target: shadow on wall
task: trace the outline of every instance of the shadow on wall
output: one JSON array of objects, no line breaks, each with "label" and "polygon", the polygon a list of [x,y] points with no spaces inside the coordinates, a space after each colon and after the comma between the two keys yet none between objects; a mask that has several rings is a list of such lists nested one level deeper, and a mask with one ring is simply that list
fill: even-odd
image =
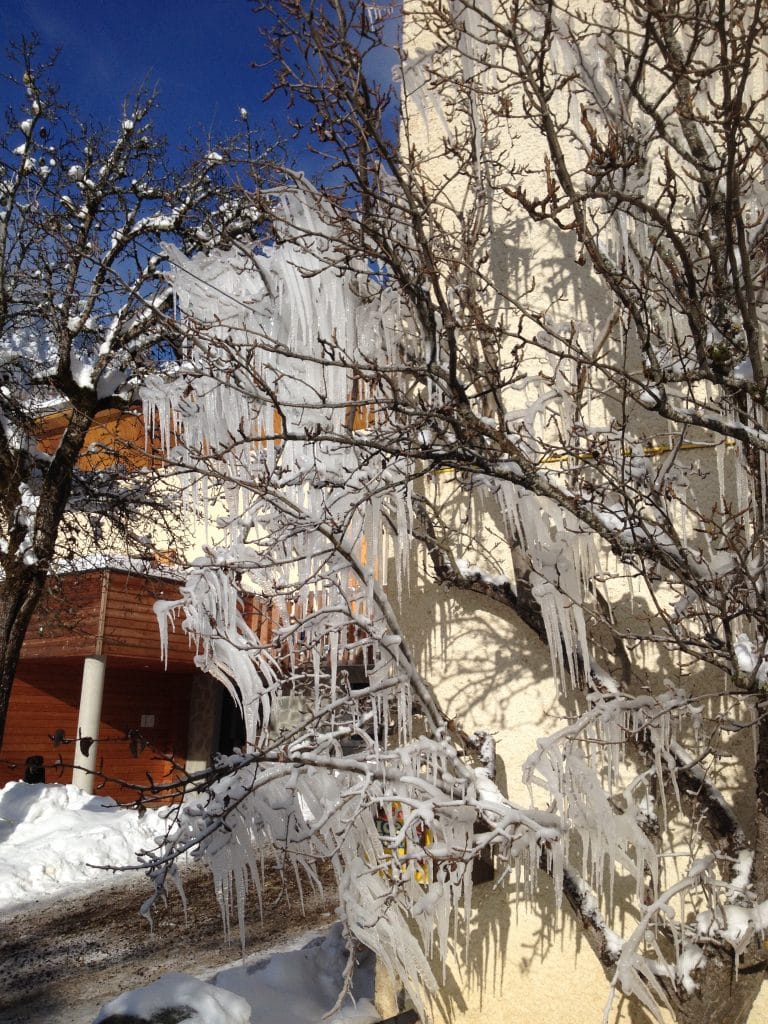
[{"label": "shadow on wall", "polygon": [[411,593],[400,609],[401,620],[408,623],[408,642],[421,671],[434,689],[445,712],[460,721],[466,730],[519,731],[531,726],[541,731],[551,725],[551,714],[560,715],[549,655],[545,646],[525,624],[508,614],[499,614],[494,602],[480,595],[451,591],[436,587]]},{"label": "shadow on wall", "polygon": [[[446,963],[433,957],[433,971],[440,987],[440,995],[430,1006],[435,1021],[470,1023],[474,1021],[509,1022],[532,1020],[548,1024],[578,1024],[600,1019],[609,995],[609,973],[603,970],[566,905],[558,910],[551,879],[539,872],[536,895],[532,900],[522,885],[507,880],[498,885],[489,882],[475,888],[470,926],[459,928],[456,957]],[[623,999],[617,999],[609,1019],[612,1024],[651,1024],[652,1018],[640,1007]]]},{"label": "shadow on wall", "polygon": [[[521,767],[541,736],[557,729],[576,710],[577,692],[558,693],[546,647],[526,625],[485,597],[429,586],[412,592],[400,611],[408,627],[409,644],[426,678],[433,686],[444,710],[467,730],[488,729],[497,738],[499,788],[527,807],[531,798],[521,779]],[[533,893],[512,875],[503,878],[497,864],[496,880],[476,887],[469,933],[459,934],[457,961],[433,964],[443,997],[434,1008],[436,1019],[475,1019],[510,1020],[510,997],[536,1019],[581,1024],[586,1019],[598,1019],[609,992],[606,975],[567,906],[558,907],[550,877],[538,871]],[[637,917],[631,907],[635,880],[618,877],[615,881],[616,927],[631,932]],[[650,1018],[639,1008],[625,1004],[610,1019],[649,1024]],[[578,840],[572,851],[578,862]]]},{"label": "shadow on wall", "polygon": [[[700,646],[691,646],[690,653],[658,642],[654,639],[659,633],[657,608],[652,602],[640,596],[627,592],[611,601],[611,612],[618,631],[625,633],[625,640],[617,641],[608,635],[606,630],[593,630],[593,635],[598,637],[597,656],[606,668],[619,678],[625,665],[631,672],[633,693],[648,691],[658,693],[681,684],[701,713],[699,718],[681,719],[678,741],[696,760],[705,749],[707,754],[700,763],[709,782],[715,785],[734,811],[748,837],[752,836],[755,818],[753,801],[754,737],[751,727],[751,705],[740,692],[734,691],[722,672],[702,659]],[[692,806],[684,806],[679,813],[684,819],[694,813]],[[575,703],[565,702],[570,714],[577,710]],[[684,805],[687,799],[684,789],[681,794]],[[657,585],[663,591],[663,581]],[[626,639],[634,634],[638,639]]]},{"label": "shadow on wall", "polygon": [[577,251],[578,243],[574,232],[559,231],[551,224],[535,224],[525,215],[513,219],[506,211],[494,228],[491,240],[491,261],[494,285],[498,296],[498,311],[502,313],[509,309],[508,295],[517,298],[525,295],[538,309],[555,310],[562,302],[565,321],[574,318],[597,324],[608,320],[610,309],[604,289],[597,283]]}]

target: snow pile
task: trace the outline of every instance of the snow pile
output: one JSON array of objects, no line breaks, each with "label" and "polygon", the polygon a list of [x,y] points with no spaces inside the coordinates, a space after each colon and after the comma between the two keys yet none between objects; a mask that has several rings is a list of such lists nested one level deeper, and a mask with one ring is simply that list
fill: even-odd
[{"label": "snow pile", "polygon": [[327,1018],[341,990],[347,955],[340,926],[336,926],[325,936],[315,937],[301,949],[283,951],[253,965],[233,967],[218,972],[209,984],[180,973],[169,974],[150,985],[121,995],[103,1006],[93,1024],[100,1024],[115,1016],[145,1019],[169,1007],[189,1010],[183,1021],[192,1024],[318,1024],[327,1019],[328,1024],[373,1024],[381,1018],[373,1003],[373,965],[371,955],[363,954],[353,978],[353,998],[348,996],[342,1008]]},{"label": "snow pile", "polygon": [[137,863],[137,851],[154,849],[157,845],[155,837],[164,835],[165,825],[161,812],[148,810],[141,819],[136,811],[121,807],[112,798],[88,795],[74,785],[10,783],[0,790],[0,907],[5,908],[55,892],[60,895],[63,886],[106,881],[112,876],[100,869],[107,865],[123,866]]},{"label": "snow pile", "polygon": [[[326,936],[316,937],[300,949],[286,951],[250,966],[232,967],[219,972],[212,981],[215,985],[241,996],[252,1005],[251,1024],[278,1022],[282,1024],[305,1024],[322,1021],[334,1005],[342,988],[347,954],[341,928],[338,924]],[[365,951],[359,960],[353,981],[353,999],[347,998],[342,1008],[327,1019],[327,1024],[372,1024],[381,1018],[373,1003],[373,957]]]},{"label": "snow pile", "polygon": [[186,1011],[184,1018],[172,1017],[191,1024],[248,1024],[251,1019],[249,1003],[236,995],[180,973],[171,973],[154,983],[140,989],[122,994],[101,1008],[94,1024],[113,1018],[139,1020],[152,1019],[161,1011],[170,1007]]},{"label": "snow pile", "polygon": [[[5,909],[55,892],[60,895],[63,886],[93,888],[107,883],[115,877],[93,865],[124,865],[135,863],[138,850],[155,848],[155,836],[166,832],[162,812],[147,811],[140,820],[137,812],[120,806],[110,798],[88,795],[73,785],[11,783],[0,790],[0,908]],[[168,1006],[189,1008],[188,1024],[273,1024],[316,1024],[331,1010],[342,988],[347,955],[340,925],[325,936],[314,937],[304,948],[277,952],[255,965],[231,967],[219,972],[210,984],[180,973],[168,974],[150,986],[120,995],[102,1008],[96,1021],[103,1021],[115,1014],[149,1017]],[[367,952],[361,955],[353,978],[352,997],[330,1020],[352,1024],[370,1024],[380,1018],[373,1005],[373,957]]]}]

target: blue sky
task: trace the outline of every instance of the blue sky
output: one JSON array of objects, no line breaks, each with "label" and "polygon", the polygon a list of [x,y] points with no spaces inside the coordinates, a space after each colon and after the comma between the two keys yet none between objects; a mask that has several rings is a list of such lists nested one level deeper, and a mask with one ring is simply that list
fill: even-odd
[{"label": "blue sky", "polygon": [[[167,135],[172,146],[185,144],[191,132],[202,139],[226,137],[240,129],[239,108],[246,107],[254,125],[281,121],[280,101],[262,102],[269,82],[269,73],[252,70],[250,64],[265,58],[249,0],[54,0],[0,0],[0,37],[4,56],[10,41],[37,33],[44,56],[61,49],[53,76],[61,85],[61,96],[79,108],[82,114],[109,124],[120,116],[123,99],[145,84],[159,89],[159,107],[154,119],[159,132]],[[6,109],[11,95],[7,81],[0,83],[0,108]],[[3,72],[7,71],[7,60],[2,61]]]}]

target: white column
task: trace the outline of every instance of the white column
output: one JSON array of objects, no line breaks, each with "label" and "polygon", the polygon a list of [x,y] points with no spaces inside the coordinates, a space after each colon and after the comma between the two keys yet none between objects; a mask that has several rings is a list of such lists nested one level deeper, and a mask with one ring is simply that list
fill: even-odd
[{"label": "white column", "polygon": [[83,673],[74,761],[73,783],[88,793],[94,793],[94,777],[92,773],[96,767],[97,743],[92,744],[86,757],[82,754],[79,742],[80,737],[98,738],[101,716],[104,686],[106,657],[93,655],[85,658]]}]

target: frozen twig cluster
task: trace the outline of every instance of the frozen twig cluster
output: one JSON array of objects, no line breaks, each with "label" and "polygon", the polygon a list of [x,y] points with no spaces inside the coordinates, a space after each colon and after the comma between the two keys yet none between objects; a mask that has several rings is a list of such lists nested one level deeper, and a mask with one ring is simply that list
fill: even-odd
[{"label": "frozen twig cluster", "polygon": [[[248,748],[189,828],[240,892],[255,849],[290,858],[311,876],[313,857],[334,858],[347,926],[381,955],[419,1001],[411,930],[442,953],[470,894],[468,863],[489,847],[510,877],[524,869],[529,898],[540,867],[556,880],[618,989],[657,1015],[666,1004],[684,1019],[745,1019],[760,978],[768,880],[768,726],[766,722],[766,423],[765,17],[759,4],[635,3],[428,1],[409,10],[397,64],[401,122],[393,135],[390,90],[377,70],[389,29],[355,3],[327,6],[283,0],[269,4],[280,86],[313,111],[314,144],[335,175],[321,193],[286,172],[284,188],[252,196],[271,243],[184,256],[170,249],[172,286],[183,322],[193,325],[172,380],[147,381],[144,412],[170,459],[191,480],[189,502],[211,518],[209,548],[192,569],[179,605],[158,608],[162,623],[181,622],[197,642],[199,665],[229,686],[248,723]],[[432,681],[411,653],[405,608],[420,551],[440,585],[485,595],[502,614],[521,617],[546,641],[566,720],[528,760],[529,808],[504,798],[486,765],[470,766],[479,745],[441,711]],[[243,818],[222,838],[232,805]]]}]

